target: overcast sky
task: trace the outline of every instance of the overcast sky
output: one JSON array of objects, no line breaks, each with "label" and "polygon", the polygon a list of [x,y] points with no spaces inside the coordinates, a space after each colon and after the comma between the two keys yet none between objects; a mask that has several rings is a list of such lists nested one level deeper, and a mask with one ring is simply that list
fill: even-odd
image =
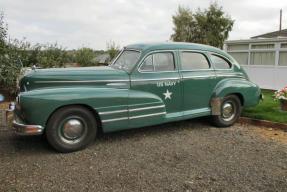
[{"label": "overcast sky", "polygon": [[[9,28],[9,34],[11,38],[21,38],[26,37],[28,41],[41,43],[50,42],[57,42],[68,49],[78,48],[84,46],[86,46],[97,49],[105,49],[108,41],[112,40],[121,46],[137,42],[164,41],[168,40],[173,31],[172,16],[176,13],[178,5],[189,6],[192,10],[196,10],[199,6],[202,9],[207,8],[212,1],[208,0],[108,0],[8,0],[0,0],[0,10],[4,11],[6,20]],[[231,33],[229,39],[245,39],[249,37],[271,31],[278,30],[279,26],[279,9],[283,8],[283,28],[287,28],[287,0],[217,0],[218,4],[223,6],[224,11],[228,14],[235,20],[235,24]]]}]

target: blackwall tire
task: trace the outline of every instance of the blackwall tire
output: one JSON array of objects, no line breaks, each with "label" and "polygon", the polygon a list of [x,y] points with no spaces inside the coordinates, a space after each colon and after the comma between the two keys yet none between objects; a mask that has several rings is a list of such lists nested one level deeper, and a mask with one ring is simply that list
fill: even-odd
[{"label": "blackwall tire", "polygon": [[231,95],[224,97],[224,98],[221,104],[221,115],[212,116],[213,124],[218,127],[227,127],[231,126],[237,121],[241,114],[242,108],[240,100],[236,95]]},{"label": "blackwall tire", "polygon": [[46,136],[49,143],[53,148],[59,152],[63,152],[64,153],[77,151],[83,149],[89,145],[95,139],[97,132],[97,124],[96,119],[92,113],[87,109],[81,106],[68,106],[60,109],[53,113],[48,122],[46,128]]}]

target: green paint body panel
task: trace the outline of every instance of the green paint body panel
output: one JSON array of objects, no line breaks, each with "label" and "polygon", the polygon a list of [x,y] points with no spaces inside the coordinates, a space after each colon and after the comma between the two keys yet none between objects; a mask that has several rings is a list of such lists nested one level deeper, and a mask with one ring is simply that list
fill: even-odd
[{"label": "green paint body panel", "polygon": [[[17,105],[15,113],[27,124],[35,124],[45,127],[50,116],[59,108],[71,105],[83,105],[93,112],[99,119],[104,132],[110,132],[125,129],[141,127],[203,116],[211,115],[211,109],[210,102],[212,98],[222,98],[227,95],[232,94],[237,94],[243,101],[243,106],[255,106],[259,101],[261,92],[258,86],[249,81],[246,74],[233,58],[226,53],[216,48],[203,45],[187,43],[164,43],[160,44],[136,44],[125,47],[125,49],[139,50],[140,54],[140,58],[131,71],[126,71],[114,68],[109,66],[105,67],[72,68],[52,69],[43,69],[32,71],[21,79],[20,84],[21,93],[19,95],[20,100]],[[138,68],[145,57],[156,52],[167,52],[173,53],[176,70],[167,72],[140,72]],[[181,61],[180,54],[182,50],[200,52],[206,56],[212,67],[207,70],[182,71],[181,67]],[[225,58],[232,64],[232,68],[228,70],[215,70],[209,58],[209,53],[215,53]]]}]

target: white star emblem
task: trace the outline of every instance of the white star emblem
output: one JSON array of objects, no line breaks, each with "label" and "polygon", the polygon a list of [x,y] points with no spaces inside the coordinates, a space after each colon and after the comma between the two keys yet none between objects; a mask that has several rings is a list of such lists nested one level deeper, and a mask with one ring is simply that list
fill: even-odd
[{"label": "white star emblem", "polygon": [[169,92],[168,88],[165,93],[162,94],[165,96],[165,99],[171,99],[172,92]]}]

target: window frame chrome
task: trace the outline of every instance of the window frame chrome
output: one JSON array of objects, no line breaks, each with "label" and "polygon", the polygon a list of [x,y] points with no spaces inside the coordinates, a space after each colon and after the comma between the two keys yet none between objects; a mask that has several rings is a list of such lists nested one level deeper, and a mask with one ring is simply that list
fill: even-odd
[{"label": "window frame chrome", "polygon": [[[165,73],[178,72],[178,67],[176,61],[176,53],[175,55],[176,50],[170,49],[172,50],[166,49],[168,50],[157,50],[151,51],[144,56],[140,61],[137,68],[137,72],[144,74],[145,73]],[[167,53],[165,52],[171,53],[173,55],[173,59],[174,67],[175,67],[173,71],[144,71],[140,70],[140,69],[143,64],[145,59],[149,56],[156,53]]]},{"label": "window frame chrome", "polygon": [[[206,51],[197,50],[189,49],[191,50],[182,49],[184,50],[179,49],[178,52],[180,67],[179,71],[182,72],[195,72],[200,71],[198,72],[207,71],[214,71],[214,68],[211,62],[211,61],[208,56],[208,52]],[[183,70],[182,67],[181,53],[184,52],[189,52],[202,54],[206,59],[208,63],[210,68],[206,69],[202,69],[188,70]]]}]

